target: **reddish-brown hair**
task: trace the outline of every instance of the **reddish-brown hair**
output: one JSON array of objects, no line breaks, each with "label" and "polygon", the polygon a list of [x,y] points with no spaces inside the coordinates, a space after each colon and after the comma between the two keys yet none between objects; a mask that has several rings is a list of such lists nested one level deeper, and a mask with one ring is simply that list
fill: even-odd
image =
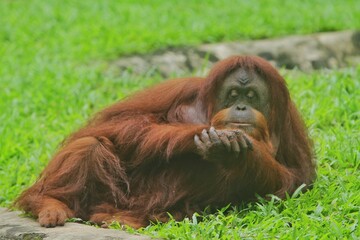
[{"label": "reddish-brown hair", "polygon": [[[256,194],[263,196],[269,193],[284,197],[286,192],[290,194],[302,184],[311,184],[315,177],[315,165],[313,159],[312,145],[303,122],[291,100],[284,80],[270,64],[259,57],[243,56],[236,56],[221,61],[214,66],[206,78],[185,78],[168,81],[140,92],[101,111],[84,127],[70,136],[42,173],[35,184],[23,192],[17,200],[16,205],[39,218],[40,225],[50,227],[64,224],[65,218],[78,217],[97,222],[116,220],[134,227],[146,226],[151,221],[168,221],[168,211],[178,220],[208,206],[221,207],[231,203],[236,204],[254,199]],[[200,155],[194,142],[194,136],[209,128],[218,90],[228,75],[238,68],[257,74],[266,82],[270,93],[270,116],[267,120],[268,131],[260,131],[270,135],[270,137],[256,138],[249,137],[255,150],[247,152],[246,160],[239,160],[230,168],[222,164],[209,162]],[[276,152],[271,151],[273,145]]]}]

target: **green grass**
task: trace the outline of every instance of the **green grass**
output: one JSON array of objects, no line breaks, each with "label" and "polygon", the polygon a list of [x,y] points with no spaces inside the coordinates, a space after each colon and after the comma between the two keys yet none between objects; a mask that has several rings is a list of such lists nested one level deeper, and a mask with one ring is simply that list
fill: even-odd
[{"label": "green grass", "polygon": [[[125,0],[115,4],[105,1],[44,1],[36,0],[22,1],[2,0],[0,6],[0,206],[9,206],[20,191],[34,182],[64,137],[85,123],[94,112],[137,90],[163,80],[159,77],[115,75],[107,71],[109,61],[125,54],[150,52],[171,46],[195,45],[199,43],[275,37],[291,34],[302,34],[329,30],[360,29],[360,1],[325,0],[311,1],[284,1],[278,0],[264,1],[168,1],[160,0],[135,2]],[[314,73],[309,75],[285,72],[291,92],[310,128],[310,134],[314,138],[319,165],[319,176],[314,189],[298,197],[281,202],[253,204],[229,213],[220,213],[206,217],[204,221],[197,222],[192,219],[179,223],[172,222],[164,225],[155,225],[141,231],[147,234],[171,238],[198,238],[221,237],[230,239],[248,237],[278,237],[282,238],[306,236],[321,238],[351,238],[360,237],[358,223],[360,219],[360,191],[359,151],[360,67],[344,70]]]}]

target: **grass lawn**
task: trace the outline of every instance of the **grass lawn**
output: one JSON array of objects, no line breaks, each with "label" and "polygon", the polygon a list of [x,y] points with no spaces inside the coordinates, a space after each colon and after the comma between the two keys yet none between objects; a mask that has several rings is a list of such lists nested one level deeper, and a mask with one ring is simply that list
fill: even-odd
[{"label": "grass lawn", "polygon": [[[9,206],[20,191],[34,182],[64,137],[85,123],[94,112],[137,90],[163,80],[159,77],[114,75],[106,71],[108,61],[125,54],[150,52],[171,46],[192,45],[209,42],[251,39],[343,29],[360,29],[360,1],[327,0],[309,1],[286,1],[278,0],[234,1],[226,0],[202,1],[122,1],[116,4],[105,1],[36,0],[22,1],[2,0],[0,6],[0,206]],[[292,95],[307,123],[315,143],[318,162],[318,179],[313,190],[285,201],[262,202],[236,209],[230,208],[230,212],[207,216],[203,222],[197,222],[195,218],[179,223],[173,222],[163,225],[154,225],[139,231],[157,237],[193,239],[222,238],[226,239],[263,238],[360,238],[360,151],[360,67],[341,70],[316,72],[308,75],[292,72],[284,72]]]}]

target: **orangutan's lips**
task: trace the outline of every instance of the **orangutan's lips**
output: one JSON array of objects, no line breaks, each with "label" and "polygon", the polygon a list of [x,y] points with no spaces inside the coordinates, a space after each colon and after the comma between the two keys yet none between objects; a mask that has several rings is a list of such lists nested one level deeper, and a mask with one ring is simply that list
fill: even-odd
[{"label": "orangutan's lips", "polygon": [[228,125],[233,126],[239,128],[249,127],[253,125],[251,123],[239,122],[228,122]]}]

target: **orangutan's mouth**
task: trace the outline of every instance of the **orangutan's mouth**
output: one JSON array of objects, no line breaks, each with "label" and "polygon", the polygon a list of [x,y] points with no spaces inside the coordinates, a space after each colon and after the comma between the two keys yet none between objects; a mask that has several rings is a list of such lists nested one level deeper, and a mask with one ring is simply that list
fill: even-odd
[{"label": "orangutan's mouth", "polygon": [[251,127],[252,125],[251,123],[241,122],[228,122],[227,125],[233,127],[240,128],[244,128]]}]

